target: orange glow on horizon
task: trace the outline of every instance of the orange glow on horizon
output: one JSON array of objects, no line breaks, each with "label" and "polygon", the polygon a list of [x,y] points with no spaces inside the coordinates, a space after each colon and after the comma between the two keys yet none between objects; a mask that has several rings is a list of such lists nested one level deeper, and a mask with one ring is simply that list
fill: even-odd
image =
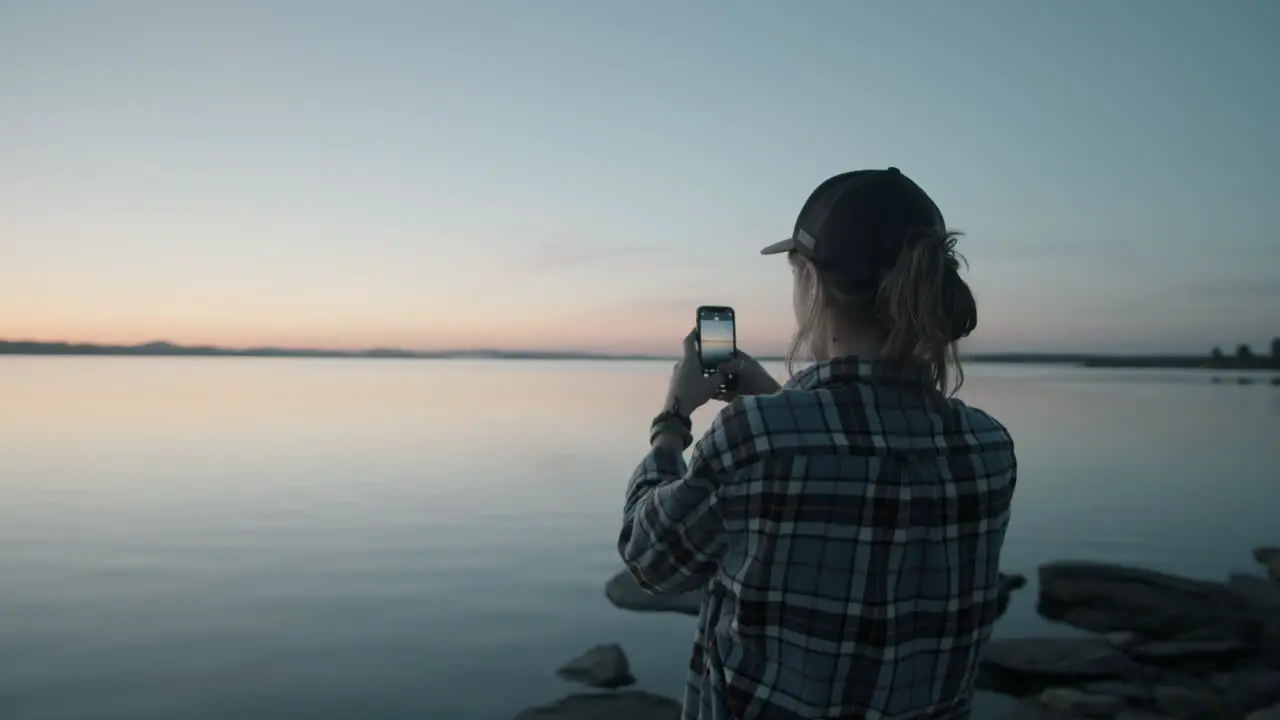
[{"label": "orange glow on horizon", "polygon": [[[567,328],[561,325],[515,327],[504,333],[488,326],[469,333],[396,330],[377,331],[304,329],[271,331],[242,330],[180,331],[160,331],[123,328],[115,329],[96,328],[77,331],[70,328],[56,332],[32,332],[24,328],[0,327],[0,340],[130,346],[156,342],[165,342],[185,346],[213,346],[231,349],[241,349],[262,347],[348,351],[382,348],[418,351],[475,350],[590,352],[669,355],[677,353],[687,328],[679,323],[655,323],[637,327],[605,329],[579,326]],[[765,338],[740,337],[740,344],[765,348],[756,352],[773,352],[782,346],[785,335],[777,334],[771,343]]]}]

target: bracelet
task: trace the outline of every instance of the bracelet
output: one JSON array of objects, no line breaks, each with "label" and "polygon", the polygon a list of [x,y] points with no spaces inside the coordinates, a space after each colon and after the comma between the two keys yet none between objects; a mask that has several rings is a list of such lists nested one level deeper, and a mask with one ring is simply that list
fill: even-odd
[{"label": "bracelet", "polygon": [[651,427],[650,440],[651,445],[662,435],[669,432],[676,433],[681,441],[681,449],[684,450],[689,448],[692,444],[693,438],[691,433],[678,425],[671,423],[656,426]]},{"label": "bracelet", "polygon": [[669,432],[675,432],[682,442],[682,450],[688,448],[693,442],[691,431],[691,420],[677,413],[665,411],[653,419],[650,430],[650,441],[651,445],[660,435]]},{"label": "bracelet", "polygon": [[664,410],[655,417],[651,423],[651,426],[674,421],[686,430],[691,431],[692,427],[691,419],[681,413],[670,410]]}]

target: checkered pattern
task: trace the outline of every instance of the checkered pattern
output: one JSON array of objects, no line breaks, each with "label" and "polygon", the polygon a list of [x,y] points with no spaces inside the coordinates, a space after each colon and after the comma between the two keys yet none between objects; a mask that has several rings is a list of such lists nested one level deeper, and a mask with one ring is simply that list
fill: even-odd
[{"label": "checkered pattern", "polygon": [[798,374],[776,395],[739,398],[723,408],[686,462],[677,451],[653,449],[636,469],[628,487],[618,551],[635,579],[651,592],[672,593],[705,588],[684,700],[685,720],[812,720],[820,718],[908,720],[967,719],[979,656],[997,616],[999,559],[1016,479],[1014,445],[1007,431],[992,416],[933,390],[924,371],[850,357],[815,365]]}]

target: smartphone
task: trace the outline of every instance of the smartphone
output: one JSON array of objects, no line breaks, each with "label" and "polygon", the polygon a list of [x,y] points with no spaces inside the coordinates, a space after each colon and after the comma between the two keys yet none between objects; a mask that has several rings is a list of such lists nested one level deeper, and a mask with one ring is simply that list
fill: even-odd
[{"label": "smartphone", "polygon": [[[734,358],[737,354],[735,314],[731,307],[723,306],[702,306],[697,309],[697,322],[696,326],[699,358],[704,375],[711,375],[722,364]],[[729,380],[720,387],[722,392],[732,387],[736,378],[730,376]]]}]

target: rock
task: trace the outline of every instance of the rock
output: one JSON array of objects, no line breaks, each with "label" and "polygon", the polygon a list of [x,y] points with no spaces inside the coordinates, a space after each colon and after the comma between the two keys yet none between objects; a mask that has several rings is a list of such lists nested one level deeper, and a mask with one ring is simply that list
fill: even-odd
[{"label": "rock", "polygon": [[1261,654],[1262,662],[1270,667],[1280,669],[1280,612],[1268,619],[1264,624],[1255,640],[1256,647]]},{"label": "rock", "polygon": [[593,687],[608,688],[615,688],[634,684],[635,678],[630,674],[628,658],[617,643],[594,646],[557,670],[557,674],[566,679]]},{"label": "rock", "polygon": [[681,704],[672,699],[637,690],[628,690],[610,693],[587,693],[570,695],[548,704],[527,709],[517,714],[513,720],[679,720],[681,713]]},{"label": "rock", "polygon": [[1040,692],[1050,687],[1068,685],[1094,680],[1122,680],[1138,677],[1141,673],[1140,666],[1102,638],[1020,638],[991,640],[984,652],[977,681],[979,688],[1021,697]]},{"label": "rock", "polygon": [[1141,641],[1141,637],[1136,633],[1129,631],[1113,631],[1101,635],[1113,646],[1121,649],[1129,647]]},{"label": "rock", "polygon": [[1062,621],[1082,629],[1104,633],[1128,629],[1150,639],[1173,639],[1190,632],[1198,633],[1197,639],[1234,639],[1248,636],[1258,621],[1240,599],[1223,585],[1180,577],[1150,570],[1101,563],[1079,562],[1054,562],[1039,568],[1039,612],[1047,618]]},{"label": "rock", "polygon": [[651,612],[672,612],[696,616],[700,610],[703,592],[697,591],[676,595],[660,595],[652,594],[640,587],[628,570],[623,569],[605,584],[605,594],[612,604],[624,610]]},{"label": "rock", "polygon": [[1231,574],[1226,584],[1227,589],[1259,615],[1272,616],[1280,616],[1280,583],[1252,575],[1238,574]]},{"label": "rock", "polygon": [[1143,663],[1176,663],[1180,661],[1198,659],[1211,659],[1220,662],[1230,658],[1241,657],[1252,653],[1253,649],[1249,644],[1236,640],[1174,641],[1136,642],[1124,647],[1124,652]]},{"label": "rock", "polygon": [[1280,720],[1280,702],[1267,708],[1262,709],[1249,714],[1245,720]]},{"label": "rock", "polygon": [[1143,684],[1135,682],[1104,681],[1086,683],[1082,688],[1085,692],[1114,696],[1133,706],[1145,706],[1151,703],[1151,688]]},{"label": "rock", "polygon": [[1001,591],[1008,593],[1026,586],[1027,578],[1023,575],[1019,573],[1011,573],[1007,574],[1002,572],[999,576]]},{"label": "rock", "polygon": [[1211,683],[1226,699],[1229,705],[1243,713],[1254,711],[1280,702],[1280,670],[1266,667],[1247,667],[1228,673],[1219,673],[1212,676]]},{"label": "rock", "polygon": [[997,617],[1002,616],[1007,611],[1011,598],[1012,592],[1023,587],[1027,582],[1026,577],[1020,574],[1015,573],[1011,574],[999,573],[999,586],[997,604]]},{"label": "rock", "polygon": [[1039,699],[1044,706],[1052,710],[1085,717],[1097,717],[1110,718],[1125,708],[1125,701],[1113,695],[1089,692],[1067,687],[1048,688],[1040,694]]},{"label": "rock", "polygon": [[1162,686],[1156,688],[1152,695],[1156,710],[1168,716],[1182,720],[1217,720],[1233,717],[1227,700],[1207,689],[1181,686]]},{"label": "rock", "polygon": [[1280,548],[1276,547],[1259,547],[1254,550],[1254,556],[1257,562],[1265,567],[1270,578],[1274,581],[1280,581]]},{"label": "rock", "polygon": [[1006,720],[1081,720],[1081,716],[1066,713],[1047,707],[1036,698],[1026,698],[1017,703],[1009,714],[1005,716]]}]

